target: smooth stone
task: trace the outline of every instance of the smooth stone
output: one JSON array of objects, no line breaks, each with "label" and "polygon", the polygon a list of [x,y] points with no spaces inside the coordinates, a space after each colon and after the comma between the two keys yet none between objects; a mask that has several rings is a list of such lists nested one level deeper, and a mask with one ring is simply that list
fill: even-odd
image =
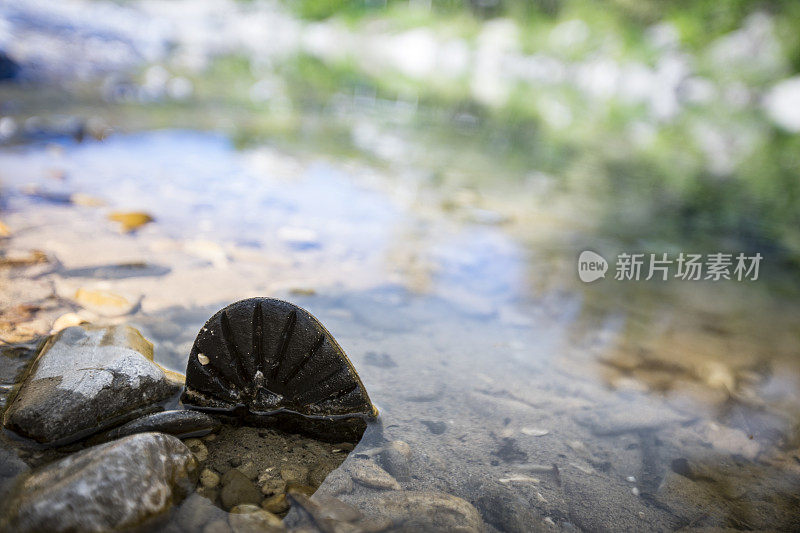
[{"label": "smooth stone", "polygon": [[268,533],[285,531],[282,521],[275,515],[255,505],[238,505],[231,510],[228,520],[232,530],[236,533]]},{"label": "smooth stone", "polygon": [[118,530],[139,525],[148,519],[162,514],[191,491],[196,477],[197,464],[191,453],[181,441],[172,436],[155,433],[141,433],[84,450],[31,472],[16,488],[14,496],[7,501],[0,522],[0,530],[20,532],[101,531]]},{"label": "smooth stone", "polygon": [[348,464],[347,469],[351,475],[353,480],[361,484],[371,488],[386,490],[398,490],[401,488],[398,482],[387,472],[370,460],[362,459],[354,459]]},{"label": "smooth stone", "polygon": [[303,484],[295,484],[287,484],[286,493],[298,493],[310,496],[316,491],[316,488],[312,486]]},{"label": "smooth stone", "polygon": [[103,328],[80,326],[66,328],[49,339],[33,363],[33,368],[6,411],[3,421],[5,427],[21,435],[43,443],[60,444],[77,440],[116,424],[157,403],[167,399],[178,392],[178,388],[153,361],[153,346],[133,327],[122,325]]},{"label": "smooth stone", "polygon": [[408,481],[410,478],[409,467],[411,456],[411,451],[410,447],[406,442],[397,440],[391,442],[384,447],[379,454],[379,458],[384,469],[395,478],[401,481]]},{"label": "smooth stone", "polygon": [[265,499],[261,504],[262,508],[274,514],[279,514],[284,512],[289,509],[289,504],[286,499],[286,495],[282,493],[280,494],[275,494],[275,495]]},{"label": "smooth stone", "polygon": [[374,513],[382,517],[391,519],[394,524],[403,526],[403,531],[420,530],[433,530],[471,532],[483,532],[485,528],[482,518],[474,506],[462,499],[448,494],[430,491],[397,491],[379,494],[369,499],[367,503],[370,513]]},{"label": "smooth stone", "polygon": [[205,462],[208,456],[208,451],[206,446],[200,439],[192,438],[184,441],[184,443],[192,452],[196,458],[200,462]]},{"label": "smooth stone", "polygon": [[74,294],[71,299],[85,309],[101,316],[108,317],[116,317],[126,315],[131,313],[139,306],[141,298],[130,295],[119,294],[103,289],[93,289],[81,287]]},{"label": "smooth stone", "polygon": [[139,418],[112,430],[107,433],[106,437],[111,440],[137,433],[152,431],[170,434],[180,438],[193,437],[198,437],[219,429],[221,425],[219,421],[210,415],[196,411],[186,410],[170,410],[156,413]]},{"label": "smooth stone", "polygon": [[219,485],[220,481],[220,477],[218,474],[207,468],[201,472],[200,477],[200,482],[203,487],[209,488],[213,488]]},{"label": "smooth stone", "polygon": [[257,505],[262,501],[263,497],[260,490],[243,474],[239,470],[233,469],[224,474],[221,479],[223,487],[220,493],[220,497],[222,504],[225,509],[230,509],[238,505],[245,504],[250,504]]}]

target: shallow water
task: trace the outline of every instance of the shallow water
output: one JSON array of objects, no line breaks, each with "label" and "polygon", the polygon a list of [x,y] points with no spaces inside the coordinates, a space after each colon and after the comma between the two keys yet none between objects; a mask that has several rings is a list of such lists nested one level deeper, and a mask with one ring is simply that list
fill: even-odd
[{"label": "shallow water", "polygon": [[[199,132],[157,131],[93,142],[31,145],[0,151],[5,223],[15,229],[10,249],[41,249],[59,261],[35,274],[64,298],[80,287],[101,287],[142,300],[133,316],[98,320],[131,322],[156,344],[156,359],[173,370],[183,371],[192,341],[203,322],[218,309],[235,300],[260,294],[287,299],[305,308],[322,321],[348,353],[380,411],[383,437],[409,442],[413,456],[403,488],[450,492],[473,503],[491,528],[510,530],[542,527],[623,530],[729,527],[741,529],[798,529],[797,496],[800,492],[800,366],[796,306],[756,283],[624,283],[608,279],[586,286],[576,279],[575,259],[589,237],[531,238],[540,228],[520,224],[488,225],[468,221],[425,199],[436,193],[360,164],[302,159],[267,147],[237,152],[224,137]],[[111,210],[147,210],[156,220],[132,234],[122,234],[105,217]],[[340,498],[367,509],[372,488],[359,487]],[[78,192],[103,201],[105,206],[75,205],[58,200]],[[376,443],[369,433],[351,456],[368,455]],[[319,493],[334,492],[333,482],[324,483]],[[146,263],[146,269],[113,266]]]}]

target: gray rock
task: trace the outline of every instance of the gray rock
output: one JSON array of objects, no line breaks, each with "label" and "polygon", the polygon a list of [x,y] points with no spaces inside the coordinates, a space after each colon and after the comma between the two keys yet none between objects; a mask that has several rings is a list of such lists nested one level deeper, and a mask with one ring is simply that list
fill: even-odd
[{"label": "gray rock", "polygon": [[170,410],[152,414],[132,421],[108,432],[105,437],[108,441],[137,433],[148,432],[158,432],[170,434],[182,438],[203,436],[220,428],[220,422],[210,415],[196,411],[186,410]]},{"label": "gray rock", "polygon": [[20,532],[46,531],[50,532],[119,530],[137,525],[166,511],[175,503],[180,501],[191,490],[198,466],[189,450],[176,437],[155,433],[142,433],[90,448],[31,472],[17,485],[14,496],[5,502],[0,523],[0,530]]},{"label": "gray rock", "polygon": [[61,444],[77,440],[116,424],[177,393],[177,387],[153,361],[153,346],[134,328],[125,325],[105,328],[79,326],[67,328],[50,338],[34,362],[31,371],[8,407],[3,419],[4,427],[42,443]]}]

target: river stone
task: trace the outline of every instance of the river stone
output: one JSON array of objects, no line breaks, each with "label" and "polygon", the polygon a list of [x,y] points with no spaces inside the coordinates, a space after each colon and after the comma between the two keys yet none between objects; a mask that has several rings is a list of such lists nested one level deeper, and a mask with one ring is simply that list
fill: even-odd
[{"label": "river stone", "polygon": [[196,411],[186,410],[170,410],[152,414],[132,421],[108,432],[105,437],[111,440],[138,433],[147,432],[156,432],[167,433],[182,438],[203,436],[220,428],[220,422],[210,415]]},{"label": "river stone", "polygon": [[385,493],[369,498],[364,509],[369,509],[369,514],[376,514],[381,517],[390,519],[397,526],[401,526],[403,531],[438,531],[483,532],[485,527],[481,517],[477,510],[468,502],[460,498],[444,493],[429,491],[395,491]]},{"label": "river stone", "polygon": [[153,362],[153,346],[133,327],[122,325],[103,328],[84,326],[66,328],[49,339],[35,360],[31,370],[4,415],[3,423],[6,428],[42,443],[61,444],[74,441],[133,417],[138,412],[177,393],[176,385],[168,380],[163,370]]},{"label": "river stone", "polygon": [[372,461],[365,459],[354,459],[346,465],[346,468],[351,475],[354,481],[371,488],[386,490],[398,490],[401,488],[398,482],[388,473]]},{"label": "river stone", "polygon": [[268,533],[285,531],[282,521],[275,515],[255,505],[244,504],[234,507],[228,517],[229,524],[234,533]]},{"label": "river stone", "polygon": [[129,528],[164,512],[181,500],[192,488],[197,465],[190,451],[176,437],[155,433],[142,433],[90,448],[31,472],[17,485],[14,496],[5,504],[0,522],[0,530],[20,532],[105,531]]}]

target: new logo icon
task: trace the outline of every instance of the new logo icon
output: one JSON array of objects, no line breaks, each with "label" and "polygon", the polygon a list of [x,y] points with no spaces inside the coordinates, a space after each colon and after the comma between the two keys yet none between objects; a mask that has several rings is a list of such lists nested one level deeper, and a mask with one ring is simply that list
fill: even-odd
[{"label": "new logo icon", "polygon": [[601,278],[605,278],[605,274],[608,269],[608,262],[601,256],[594,252],[586,250],[581,253],[578,259],[578,274],[581,281],[589,283]]}]

